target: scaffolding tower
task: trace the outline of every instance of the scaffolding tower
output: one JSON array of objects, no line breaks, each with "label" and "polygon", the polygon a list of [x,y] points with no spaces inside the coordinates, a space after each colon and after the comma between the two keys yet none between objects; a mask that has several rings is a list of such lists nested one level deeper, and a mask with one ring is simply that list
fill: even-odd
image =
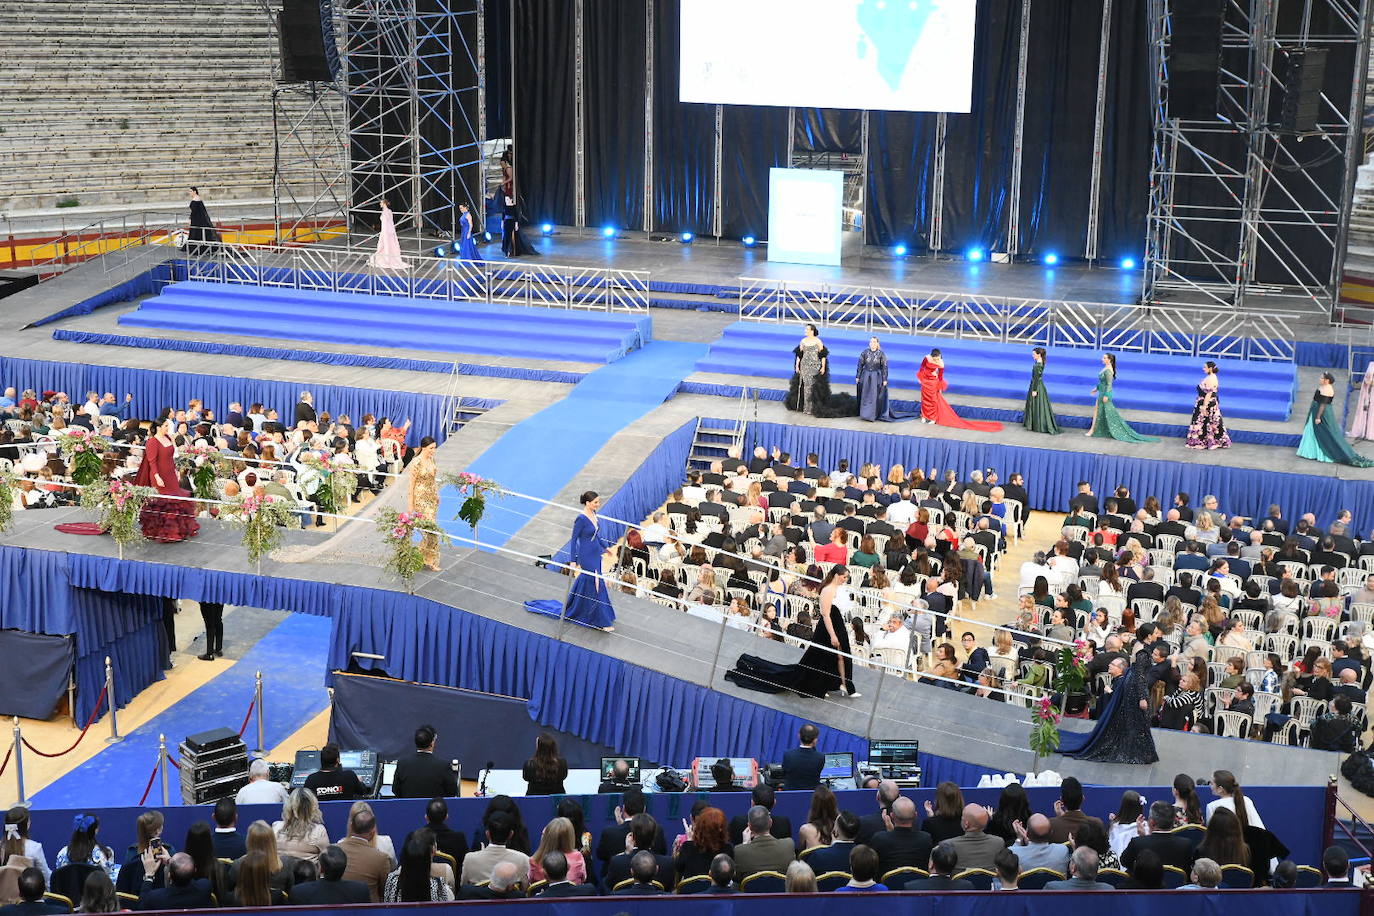
[{"label": "scaffolding tower", "polygon": [[[1191,120],[1174,115],[1170,101],[1169,59],[1175,10],[1184,0],[1149,0],[1150,62],[1153,74],[1153,137],[1143,297],[1146,303],[1192,304],[1241,310],[1277,308],[1330,317],[1338,300],[1356,171],[1362,155],[1361,124],[1368,56],[1369,0],[1226,0],[1222,22],[1220,79],[1215,119]],[[1326,53],[1331,66],[1321,92],[1315,128],[1302,132],[1282,129],[1277,113],[1289,61],[1297,51]],[[1354,65],[1349,82],[1332,77]]]}]

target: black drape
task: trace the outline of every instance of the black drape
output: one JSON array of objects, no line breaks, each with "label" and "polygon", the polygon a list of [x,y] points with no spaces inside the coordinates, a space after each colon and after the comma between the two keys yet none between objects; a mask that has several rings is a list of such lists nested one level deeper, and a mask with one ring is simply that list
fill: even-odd
[{"label": "black drape", "polygon": [[725,106],[723,117],[721,176],[722,186],[722,236],[739,239],[749,235],[761,239],[767,236],[768,214],[769,169],[786,166],[788,113],[787,108],[743,106]]},{"label": "black drape", "polygon": [[680,0],[656,0],[654,11],[655,42],[654,61],[654,108],[653,229],[673,233],[691,231],[699,235],[708,234],[712,223],[715,108],[710,105],[679,102],[680,31]]},{"label": "black drape", "polygon": [[794,148],[799,151],[838,152],[858,153],[861,149],[862,141],[861,135],[862,114],[859,110],[835,109],[797,108],[795,114],[795,129]]},{"label": "black drape", "polygon": [[644,212],[644,95],[646,8],[645,0],[595,0],[584,5],[584,72],[586,216],[590,226],[642,227]]},{"label": "black drape", "polygon": [[1131,256],[1139,263],[1143,259],[1149,192],[1149,175],[1152,141],[1151,84],[1148,37],[1149,0],[1114,0],[1107,75],[1099,213],[1099,256],[1105,260]]},{"label": "black drape", "polygon": [[512,27],[516,38],[513,68],[515,91],[514,113],[515,181],[517,195],[527,222],[550,222],[567,225],[574,223],[574,65],[575,15],[572,0],[514,0]]},{"label": "black drape", "polygon": [[869,244],[886,245],[904,244],[912,251],[928,246],[931,211],[931,188],[937,115],[932,114],[899,112],[874,112],[870,114],[869,177],[865,196],[866,240]]},{"label": "black drape", "polygon": [[484,5],[485,34],[484,38],[487,130],[485,139],[510,138],[512,129],[510,111],[512,66],[511,57],[511,12],[512,0],[489,0]]}]

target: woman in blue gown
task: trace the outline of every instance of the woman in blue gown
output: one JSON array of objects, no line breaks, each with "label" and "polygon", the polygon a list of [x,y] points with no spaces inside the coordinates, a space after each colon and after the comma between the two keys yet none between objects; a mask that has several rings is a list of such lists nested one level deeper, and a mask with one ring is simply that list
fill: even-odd
[{"label": "woman in blue gown", "polygon": [[870,338],[868,347],[860,352],[856,372],[856,393],[859,404],[859,418],[868,421],[891,421],[905,418],[890,409],[888,384],[889,374],[888,360],[876,336]]},{"label": "woman in blue gown", "polygon": [[459,219],[460,233],[458,257],[464,260],[480,260],[480,255],[476,246],[473,233],[473,217],[467,204],[459,203],[460,215]]},{"label": "woman in blue gown", "polygon": [[1328,372],[1323,374],[1314,395],[1297,453],[1299,457],[1326,463],[1336,463],[1359,467],[1374,467],[1374,462],[1356,452],[1345,438],[1341,424],[1337,421],[1333,407],[1335,390],[1333,376]]},{"label": "woman in blue gown", "polygon": [[1108,763],[1147,764],[1156,762],[1158,758],[1150,728],[1149,705],[1146,678],[1151,662],[1149,653],[1142,650],[1132,665],[1113,684],[1111,693],[1103,705],[1096,725],[1090,732],[1084,733],[1061,730],[1059,752],[1063,757]]},{"label": "woman in blue gown", "polygon": [[570,555],[568,562],[573,569],[575,578],[567,598],[564,617],[569,620],[587,626],[611,631],[615,616],[604,579],[600,578],[602,570],[602,555],[613,544],[599,534],[597,515],[601,504],[598,494],[588,490],[579,498],[584,509],[574,522],[571,540],[567,548]]}]

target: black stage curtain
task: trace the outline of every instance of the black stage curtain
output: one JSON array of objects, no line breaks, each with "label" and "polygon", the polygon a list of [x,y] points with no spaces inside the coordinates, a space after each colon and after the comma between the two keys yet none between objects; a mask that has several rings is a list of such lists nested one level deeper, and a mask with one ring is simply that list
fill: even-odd
[{"label": "black stage curtain", "polygon": [[857,110],[798,108],[795,113],[795,129],[794,148],[799,151],[834,152],[847,152],[858,153],[862,147],[861,129],[862,125],[862,113]]},{"label": "black stage curtain", "polygon": [[595,0],[584,5],[584,72],[586,213],[588,225],[641,228],[644,217],[644,99],[646,8],[645,0]]},{"label": "black stage curtain", "polygon": [[0,630],[0,715],[43,720],[50,718],[67,688],[74,658],[73,640],[69,637],[42,635],[13,630]]},{"label": "black stage curtain", "polygon": [[869,175],[865,197],[866,241],[870,244],[889,246],[901,243],[914,251],[928,246],[931,211],[931,194],[937,116],[931,113],[874,112],[870,114]]},{"label": "black stage curtain", "polygon": [[1099,255],[1103,260],[1131,256],[1139,263],[1143,258],[1149,195],[1149,176],[1152,140],[1151,85],[1148,38],[1148,0],[1116,0],[1113,4],[1104,124],[1104,138],[1099,206]]},{"label": "black stage curtain", "polygon": [[511,83],[512,69],[511,54],[512,0],[489,0],[484,5],[484,37],[486,96],[486,139],[511,138]]},{"label": "black stage curtain", "polygon": [[787,108],[743,106],[725,106],[723,116],[721,181],[722,185],[722,236],[739,239],[749,234],[761,239],[767,236],[768,217],[769,169],[786,166],[788,113]]},{"label": "black stage curtain", "polygon": [[516,192],[526,220],[535,223],[546,221],[570,226],[574,221],[574,65],[575,15],[572,0],[514,0],[512,27],[516,37],[513,69],[515,85],[514,124]]},{"label": "black stage curtain", "polygon": [[680,0],[655,0],[653,204],[652,225],[655,230],[673,233],[690,230],[698,235],[708,234],[712,225],[715,108],[711,105],[679,102],[680,32]]}]

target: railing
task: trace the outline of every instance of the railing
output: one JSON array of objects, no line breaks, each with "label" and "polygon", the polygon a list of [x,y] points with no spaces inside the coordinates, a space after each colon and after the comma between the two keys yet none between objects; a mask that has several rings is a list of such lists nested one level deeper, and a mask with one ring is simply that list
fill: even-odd
[{"label": "railing", "polygon": [[987,296],[966,293],[934,292],[865,285],[799,283],[775,279],[739,278],[740,320],[780,323],[812,323],[821,327],[877,333],[892,333],[1050,347],[1066,347],[1177,356],[1292,362],[1296,357],[1296,330],[1302,316],[1286,313],[1247,313],[1195,307],[1156,306]]},{"label": "railing", "polygon": [[383,269],[371,265],[371,251],[318,245],[304,247],[196,243],[205,256],[187,258],[187,279],[322,291],[523,305],[611,312],[647,312],[649,301],[649,271],[477,261],[410,255],[402,269]]}]

